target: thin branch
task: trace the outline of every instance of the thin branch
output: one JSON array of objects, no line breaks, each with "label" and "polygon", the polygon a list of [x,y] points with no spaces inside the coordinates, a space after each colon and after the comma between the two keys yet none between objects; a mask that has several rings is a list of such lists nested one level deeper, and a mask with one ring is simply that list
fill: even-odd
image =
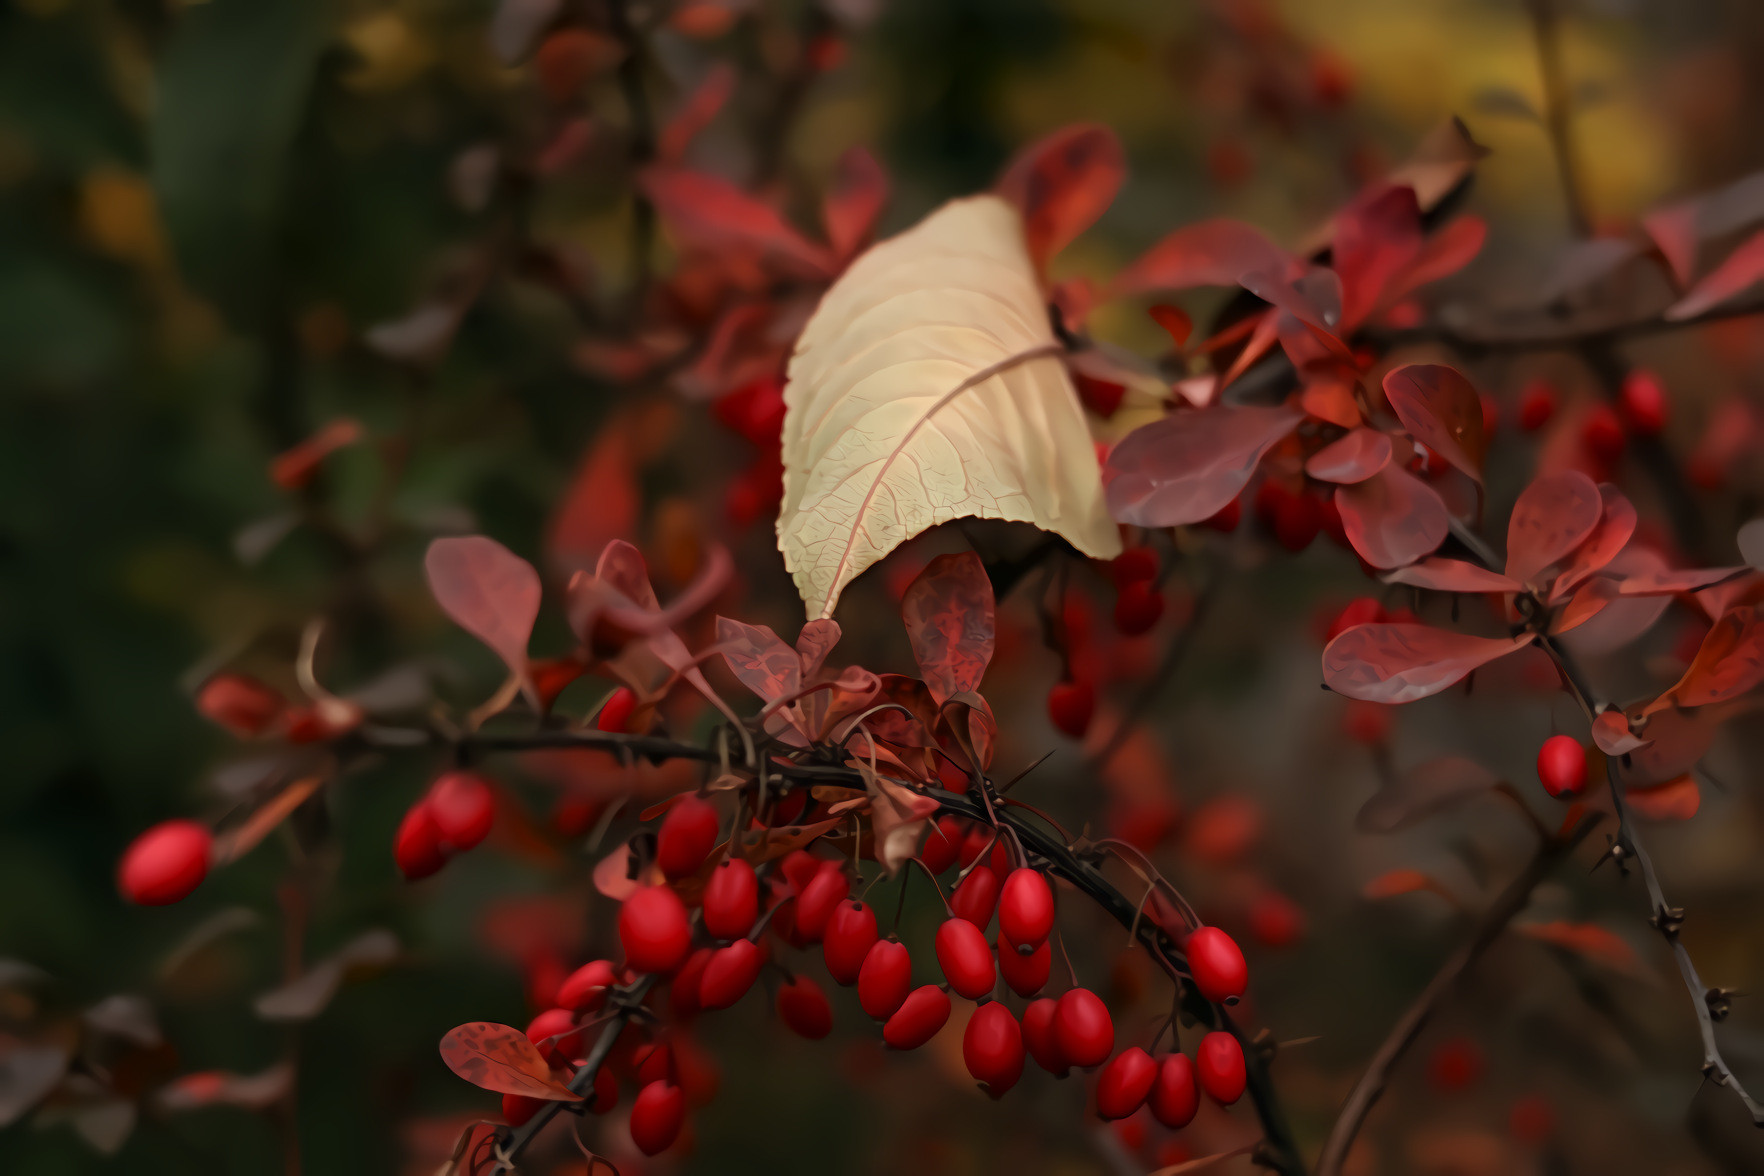
[{"label": "thin branch", "polygon": [[1591,232],[1591,219],[1586,203],[1572,128],[1573,103],[1561,52],[1561,22],[1556,0],[1529,0],[1544,95],[1544,121],[1559,174],[1569,220],[1577,237],[1588,237]]},{"label": "thin branch", "polygon": [[[632,25],[627,0],[612,0],[609,6],[611,29],[624,44],[626,53],[618,68],[618,80],[629,118],[631,161],[638,170],[654,158],[656,141],[653,111],[644,80],[643,43]],[[656,218],[654,206],[639,188],[633,194],[632,248],[633,278],[630,307],[639,314],[651,280]]]}]

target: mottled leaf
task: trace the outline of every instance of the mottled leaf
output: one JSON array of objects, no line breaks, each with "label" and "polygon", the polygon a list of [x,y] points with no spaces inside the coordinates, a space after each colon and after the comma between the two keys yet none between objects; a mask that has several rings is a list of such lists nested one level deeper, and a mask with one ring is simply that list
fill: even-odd
[{"label": "mottled leaf", "polygon": [[1610,564],[1626,547],[1636,528],[1637,514],[1632,503],[1611,483],[1601,483],[1598,487],[1601,499],[1601,516],[1599,524],[1590,536],[1576,548],[1559,572],[1551,591],[1551,599],[1557,599],[1565,595],[1589,576]]},{"label": "mottled leaf", "polygon": [[1408,564],[1434,551],[1448,535],[1451,521],[1445,503],[1433,488],[1409,472],[1394,465],[1387,465],[1378,475],[1357,484],[1337,487],[1334,498],[1347,538],[1361,557],[1374,567],[1388,569]]},{"label": "mottled leaf", "polygon": [[937,801],[888,778],[866,774],[868,778],[871,818],[876,860],[892,875],[909,859],[916,856],[922,835],[939,806]]},{"label": "mottled leaf", "polygon": [[1023,149],[1007,166],[994,190],[1021,211],[1028,253],[1039,270],[1107,210],[1126,175],[1124,150],[1114,132],[1104,124],[1077,124],[1058,130]]},{"label": "mottled leaf", "polygon": [[1305,466],[1306,473],[1314,479],[1341,484],[1362,482],[1378,473],[1391,462],[1392,445],[1388,435],[1378,430],[1362,427],[1355,429],[1311,455]]},{"label": "mottled leaf", "polygon": [[1535,636],[1529,632],[1513,638],[1481,638],[1414,623],[1376,623],[1351,627],[1335,638],[1323,651],[1323,679],[1330,688],[1349,697],[1387,704],[1407,703],[1448,688],[1479,667],[1529,645]]},{"label": "mottled leaf", "polygon": [[581,1097],[555,1078],[534,1044],[519,1029],[495,1023],[476,1022],[461,1025],[448,1032],[440,1043],[441,1058],[456,1075],[481,1089],[551,1101],[577,1101]]},{"label": "mottled leaf", "polygon": [[769,702],[796,695],[802,687],[802,661],[796,650],[782,641],[769,627],[751,625],[719,615],[716,619],[717,642],[725,662],[737,679],[763,701]]},{"label": "mottled leaf", "polygon": [[970,551],[939,556],[913,581],[902,601],[902,616],[922,677],[939,707],[957,694],[976,692],[993,655],[995,639],[995,604],[991,582],[978,555]]},{"label": "mottled leaf", "polygon": [[1482,482],[1482,467],[1487,448],[1480,398],[1468,379],[1452,367],[1435,364],[1408,364],[1391,370],[1384,378],[1382,388],[1390,405],[1412,437],[1477,482]]},{"label": "mottled leaf", "polygon": [[1571,554],[1591,534],[1604,515],[1604,500],[1592,480],[1577,470],[1564,470],[1539,476],[1520,495],[1513,508],[1509,523],[1506,575],[1518,581],[1529,582]]},{"label": "mottled leaf", "polygon": [[1131,432],[1110,451],[1103,477],[1109,507],[1117,520],[1137,526],[1162,527],[1205,521],[1231,502],[1248,483],[1265,453],[1297,427],[1303,417],[1299,412],[1279,407],[1220,406],[1208,409],[1176,412]]}]

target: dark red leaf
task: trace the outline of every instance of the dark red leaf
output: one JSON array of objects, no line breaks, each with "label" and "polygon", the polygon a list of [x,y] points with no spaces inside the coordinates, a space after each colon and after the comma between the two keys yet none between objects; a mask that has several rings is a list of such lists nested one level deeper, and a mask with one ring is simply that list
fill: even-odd
[{"label": "dark red leaf", "polygon": [[1306,461],[1305,470],[1311,478],[1341,484],[1361,482],[1377,474],[1389,464],[1392,456],[1392,445],[1388,435],[1378,430],[1361,427],[1355,429],[1316,452]]},{"label": "dark red leaf", "polygon": [[1407,185],[1382,184],[1366,191],[1336,216],[1331,261],[1343,284],[1341,330],[1345,333],[1365,322],[1380,305],[1386,290],[1397,276],[1414,264],[1421,249],[1420,212],[1415,190]]},{"label": "dark red leaf", "polygon": [[912,583],[902,602],[902,618],[926,686],[939,707],[955,695],[976,692],[993,654],[995,639],[995,606],[992,586],[980,557],[971,551],[938,556]]},{"label": "dark red leaf", "polygon": [[1113,290],[1119,295],[1158,291],[1175,291],[1201,286],[1235,286],[1248,273],[1290,275],[1298,266],[1296,259],[1272,243],[1260,231],[1239,221],[1215,219],[1190,224],[1168,235],[1114,279]]},{"label": "dark red leaf", "polygon": [[0,1127],[8,1126],[50,1093],[66,1073],[69,1060],[68,1052],[60,1046],[51,1044],[36,1045],[8,1039],[0,1048]]},{"label": "dark red leaf", "polygon": [[1570,622],[1576,625],[1563,641],[1578,656],[1592,656],[1609,652],[1627,645],[1647,632],[1661,617],[1671,602],[1668,596],[1623,597],[1618,591],[1615,577],[1665,570],[1664,559],[1651,549],[1632,545],[1619,554],[1601,575],[1588,579],[1570,596],[1569,605],[1557,619],[1557,629]]},{"label": "dark red leaf", "polygon": [[432,594],[445,614],[493,650],[532,692],[527,672],[527,647],[540,606],[542,591],[539,575],[531,565],[495,541],[482,535],[435,539],[425,555],[425,569]]},{"label": "dark red leaf", "polygon": [[252,1006],[261,1018],[274,1022],[297,1022],[310,1020],[324,1010],[351,972],[383,968],[397,958],[400,948],[397,936],[384,929],[373,929],[356,937],[332,955],[311,965],[304,974],[256,998]]},{"label": "dark red leaf", "polygon": [[1474,761],[1462,756],[1446,756],[1423,762],[1409,769],[1377,792],[1362,807],[1354,820],[1356,829],[1366,833],[1390,833],[1406,828],[1460,801],[1492,789],[1501,781],[1496,774]]},{"label": "dark red leaf", "polygon": [[1469,264],[1479,253],[1487,235],[1487,223],[1476,215],[1464,215],[1455,219],[1426,239],[1412,264],[1394,280],[1386,290],[1383,301],[1386,306],[1394,305],[1423,286],[1450,276]]},{"label": "dark red leaf", "polygon": [[1624,596],[1671,595],[1694,592],[1750,574],[1752,570],[1749,566],[1733,566],[1721,568],[1641,571],[1618,577],[1617,582],[1619,593]]},{"label": "dark red leaf", "polygon": [[1387,372],[1382,385],[1388,402],[1412,437],[1477,482],[1482,482],[1482,467],[1487,448],[1480,398],[1468,379],[1452,367],[1434,364],[1408,364]]},{"label": "dark red leaf", "polygon": [[1412,562],[1434,551],[1449,533],[1449,513],[1437,491],[1407,471],[1390,464],[1371,480],[1336,488],[1335,505],[1340,512],[1343,528],[1355,551],[1370,564],[1381,569],[1396,568]]},{"label": "dark red leaf", "polygon": [[1692,318],[1715,307],[1764,280],[1764,233],[1758,233],[1744,242],[1719,265],[1699,281],[1684,297],[1665,312],[1665,318],[1676,321]]},{"label": "dark red leaf", "polygon": [[1606,579],[1595,579],[1585,584],[1571,595],[1567,603],[1549,625],[1551,634],[1562,634],[1575,630],[1603,612],[1619,596],[1616,583]]},{"label": "dark red leaf", "polygon": [[1323,680],[1332,689],[1349,697],[1387,704],[1409,703],[1445,690],[1479,667],[1527,646],[1535,635],[1527,633],[1514,638],[1481,638],[1414,623],[1375,623],[1352,627],[1335,638],[1323,651]]},{"label": "dark red leaf", "polygon": [[546,560],[553,573],[563,576],[592,568],[603,548],[612,540],[635,533],[640,509],[630,430],[616,418],[600,435],[582,459],[556,508],[546,535]]},{"label": "dark red leaf", "polygon": [[657,139],[656,156],[661,163],[672,165],[680,163],[691,143],[716,117],[733,94],[736,80],[735,70],[727,63],[720,62],[712,66],[698,86],[687,98],[662,128]]},{"label": "dark red leaf", "polygon": [[1022,211],[1028,252],[1039,270],[1108,209],[1125,177],[1125,156],[1117,136],[1103,124],[1077,124],[1055,132],[1026,147],[1011,161],[998,181],[995,191]]},{"label": "dark red leaf", "polygon": [[1731,610],[1716,620],[1682,678],[1649,709],[1672,705],[1686,708],[1703,706],[1733,698],[1751,690],[1764,680],[1764,619],[1759,618],[1756,606],[1747,605]]},{"label": "dark red leaf", "polygon": [[1677,202],[1647,215],[1643,220],[1643,226],[1668,262],[1680,287],[1689,287],[1696,270],[1700,247],[1703,242],[1723,237],[1764,219],[1764,172],[1755,172],[1722,188]]},{"label": "dark red leaf", "polygon": [[445,1035],[440,1044],[441,1058],[456,1075],[482,1089],[552,1101],[577,1101],[582,1097],[554,1078],[547,1063],[522,1031],[503,1024],[477,1022],[460,1025]]},{"label": "dark red leaf", "polygon": [[1162,527],[1199,522],[1211,517],[1235,498],[1252,477],[1264,453],[1295,429],[1304,415],[1288,408],[1220,406],[1204,410],[1176,412],[1132,432],[1110,451],[1103,473],[1107,503],[1116,520],[1138,526]]},{"label": "dark red leaf", "polygon": [[853,147],[845,152],[838,161],[831,184],[823,200],[822,217],[825,233],[836,257],[842,261],[850,259],[870,240],[876,222],[889,197],[890,181],[882,166],[868,150],[862,147]]},{"label": "dark red leaf", "polygon": [[1630,728],[1647,739],[1647,744],[1630,752],[1622,771],[1622,779],[1630,787],[1646,786],[1668,782],[1692,769],[1708,751],[1730,708],[1722,706],[1689,710],[1681,710],[1649,704],[1628,708]]},{"label": "dark red leaf", "polygon": [[1382,578],[1388,583],[1400,583],[1431,590],[1467,593],[1499,593],[1518,592],[1522,586],[1514,580],[1476,564],[1442,557],[1433,557],[1391,572]]},{"label": "dark red leaf", "polygon": [[638,177],[639,186],[654,204],[658,213],[684,243],[715,252],[732,248],[747,248],[789,264],[793,268],[820,279],[830,275],[834,268],[830,252],[810,241],[785,221],[776,210],[718,176],[681,169],[652,166]]},{"label": "dark red leaf", "polygon": [[1563,470],[1538,477],[1521,494],[1513,509],[1509,524],[1506,575],[1527,583],[1572,553],[1589,536],[1604,516],[1604,503],[1597,486],[1585,474],[1575,470]]},{"label": "dark red leaf", "polygon": [[1592,574],[1606,567],[1622,552],[1635,531],[1637,516],[1634,506],[1616,487],[1607,482],[1598,486],[1602,505],[1600,522],[1592,534],[1577,547],[1558,575],[1551,592],[1551,600],[1560,599]]}]

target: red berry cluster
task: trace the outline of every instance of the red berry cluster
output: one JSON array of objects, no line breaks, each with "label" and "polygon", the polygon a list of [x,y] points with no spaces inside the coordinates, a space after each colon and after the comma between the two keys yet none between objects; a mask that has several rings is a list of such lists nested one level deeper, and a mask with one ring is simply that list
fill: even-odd
[{"label": "red berry cluster", "polygon": [[401,872],[411,881],[437,873],[452,855],[474,848],[488,836],[495,819],[495,798],[491,782],[474,772],[460,770],[444,773],[435,780],[425,795],[407,811],[394,837],[394,857]]}]

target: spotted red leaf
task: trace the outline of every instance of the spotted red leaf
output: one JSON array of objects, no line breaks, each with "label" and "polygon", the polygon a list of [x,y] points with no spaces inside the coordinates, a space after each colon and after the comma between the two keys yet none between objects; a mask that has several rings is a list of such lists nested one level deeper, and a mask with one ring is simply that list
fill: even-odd
[{"label": "spotted red leaf", "polygon": [[1109,207],[1125,177],[1125,155],[1114,131],[1101,124],[1078,124],[1058,130],[1023,149],[1009,164],[997,183],[996,192],[1022,211],[1028,253],[1039,268],[1085,230]]},{"label": "spotted red leaf", "polygon": [[1173,291],[1202,286],[1235,286],[1246,273],[1287,274],[1298,266],[1296,260],[1256,229],[1239,221],[1212,219],[1190,224],[1169,234],[1114,279],[1114,293],[1124,295],[1154,291]]},{"label": "spotted red leaf", "polygon": [[718,176],[677,168],[656,166],[646,169],[638,178],[639,187],[654,205],[661,218],[684,243],[715,252],[737,247],[752,250],[814,277],[825,278],[834,268],[830,253],[790,226],[775,209]]},{"label": "spotted red leaf", "polygon": [[1565,559],[1591,534],[1604,515],[1604,502],[1596,485],[1583,473],[1576,470],[1563,470],[1538,477],[1521,493],[1513,508],[1509,523],[1506,575],[1518,581],[1530,582],[1541,573]]},{"label": "spotted red leaf", "polygon": [[1747,605],[1730,610],[1715,621],[1685,674],[1650,709],[1671,705],[1688,708],[1708,705],[1736,697],[1751,690],[1764,680],[1764,620],[1759,617],[1756,606]]},{"label": "spotted red leaf", "polygon": [[503,1024],[476,1022],[458,1026],[445,1035],[440,1044],[441,1058],[456,1075],[482,1089],[552,1101],[576,1101],[581,1097],[555,1078],[538,1050],[520,1030]]},{"label": "spotted red leaf", "polygon": [[452,620],[492,649],[532,693],[527,670],[527,647],[541,603],[542,589],[539,575],[531,565],[495,541],[484,536],[444,537],[432,542],[425,556],[425,571],[433,597]]},{"label": "spotted red leaf", "polygon": [[1361,557],[1374,567],[1388,569],[1406,565],[1434,551],[1449,533],[1450,517],[1443,500],[1431,486],[1393,464],[1366,481],[1336,488],[1335,501],[1348,540]]},{"label": "spotted red leaf", "polygon": [[1682,299],[1670,307],[1664,314],[1669,321],[1692,318],[1715,307],[1764,280],[1764,232],[1747,239],[1712,271],[1697,282]]},{"label": "spotted red leaf", "polygon": [[796,650],[782,641],[769,627],[751,625],[719,615],[716,619],[717,642],[725,662],[737,679],[757,696],[767,702],[797,694],[802,687],[801,660]]},{"label": "spotted red leaf", "polygon": [[1391,370],[1383,379],[1383,390],[1393,410],[1414,439],[1479,483],[1487,447],[1480,398],[1468,379],[1452,367],[1435,364],[1409,364]]},{"label": "spotted red leaf", "polygon": [[1265,452],[1293,431],[1304,416],[1288,408],[1220,406],[1208,409],[1176,412],[1133,431],[1110,451],[1103,473],[1107,503],[1116,520],[1138,526],[1163,527],[1205,521],[1231,502],[1247,484]]},{"label": "spotted red leaf", "polygon": [[903,621],[925,684],[939,707],[955,695],[976,691],[995,650],[995,604],[992,586],[980,557],[971,551],[941,555],[932,561],[909,587],[902,602]]},{"label": "spotted red leaf", "polygon": [[853,147],[842,154],[836,165],[832,181],[823,199],[822,220],[826,235],[836,257],[842,260],[851,258],[869,241],[877,220],[889,198],[890,186],[888,175],[873,155],[864,147]]},{"label": "spotted red leaf", "polygon": [[1530,632],[1513,638],[1483,638],[1413,623],[1373,623],[1348,628],[1324,649],[1322,661],[1324,681],[1333,690],[1349,697],[1387,704],[1409,703],[1447,689],[1481,666],[1523,648],[1534,639]]},{"label": "spotted red leaf", "polygon": [[1422,244],[1419,206],[1414,188],[1404,185],[1381,184],[1356,197],[1336,218],[1332,249],[1332,266],[1341,277],[1343,291],[1341,325],[1344,333],[1365,322],[1383,302],[1387,287],[1416,261]]},{"label": "spotted red leaf", "polygon": [[1521,585],[1507,577],[1476,564],[1443,557],[1432,557],[1388,573],[1381,578],[1388,583],[1400,583],[1431,590],[1467,593],[1500,593],[1517,592]]}]

